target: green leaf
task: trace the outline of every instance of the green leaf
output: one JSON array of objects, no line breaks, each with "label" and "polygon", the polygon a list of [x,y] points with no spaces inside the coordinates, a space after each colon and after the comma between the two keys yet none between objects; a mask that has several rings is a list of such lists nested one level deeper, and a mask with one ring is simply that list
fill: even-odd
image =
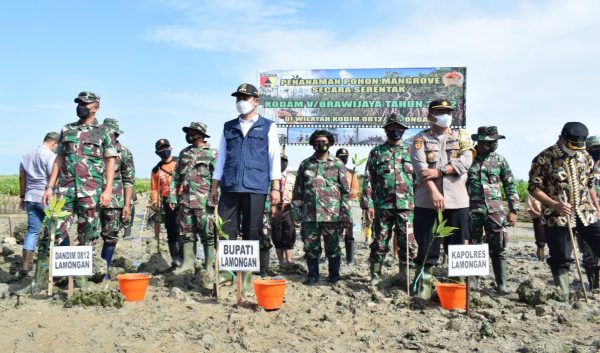
[{"label": "green leaf", "polygon": [[71,213],[67,211],[62,211],[54,213],[54,217],[59,219],[61,218],[65,218],[71,215]]},{"label": "green leaf", "polygon": [[53,195],[51,201],[50,206],[49,206],[51,210],[54,210],[57,202],[58,200],[56,195],[57,194]]},{"label": "green leaf", "polygon": [[61,211],[64,206],[66,202],[66,200],[65,198],[62,198],[57,202],[56,207],[56,211]]},{"label": "green leaf", "polygon": [[44,211],[45,215],[47,218],[51,218],[52,216],[52,214],[49,208],[46,208]]},{"label": "green leaf", "polygon": [[438,219],[438,223],[441,223],[443,219],[443,215],[441,210],[439,210],[438,213],[437,217]]}]

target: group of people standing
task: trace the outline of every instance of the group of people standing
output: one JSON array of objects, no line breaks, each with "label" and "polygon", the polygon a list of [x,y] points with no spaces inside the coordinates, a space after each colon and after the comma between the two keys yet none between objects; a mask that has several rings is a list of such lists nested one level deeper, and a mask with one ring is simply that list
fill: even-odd
[{"label": "group of people standing", "polygon": [[[268,224],[280,264],[291,261],[296,227],[300,228],[308,272],[305,283],[312,286],[320,281],[319,264],[323,244],[328,263],[328,282],[335,283],[340,280],[341,240],[345,241],[347,262],[353,262],[354,243],[350,201],[360,193],[355,171],[347,171],[348,151],[342,148],[333,156],[334,137],[328,130],[317,130],[308,139],[315,152],[301,163],[296,176],[287,172],[287,157],[281,153],[275,123],[258,115],[259,92],[252,84],[241,84],[233,94],[239,116],[224,124],[218,151],[209,145],[207,126],[199,121],[182,128],[188,146],[174,158],[168,139],[157,140],[155,150],[161,160],[151,172],[151,203],[156,212],[163,209],[172,264],[178,274],[194,270],[197,239],[202,242],[205,260],[202,286],[209,289],[214,287],[215,225],[218,216],[223,221],[221,230],[231,239],[260,240],[261,275],[267,272],[271,244],[263,228]],[[409,267],[416,268],[414,288],[418,297],[429,299],[435,278],[433,269],[440,263],[441,249],[453,244],[488,243],[498,292],[507,293],[506,227],[515,225],[519,202],[515,181],[506,159],[495,152],[502,137],[495,126],[482,126],[470,137],[465,130],[451,128],[454,108],[448,99],[435,99],[429,103],[427,116],[430,126],[405,142],[401,139],[407,129],[402,116],[392,112],[382,123],[388,140],[371,150],[367,158],[360,205],[372,227],[369,261],[372,286],[382,281],[382,264],[394,238],[399,260],[400,281],[410,279]],[[54,193],[66,201],[65,208],[73,214],[56,224],[57,244],[69,244],[68,227],[77,216],[79,245],[93,245],[100,234],[103,239],[102,258],[110,265],[122,223],[130,221],[135,173],[132,154],[117,141],[121,131],[116,119],[106,119],[102,125],[94,117],[100,106],[100,98],[92,92],[82,92],[76,97],[78,121],[67,125],[59,133],[49,133],[44,140],[43,165],[49,178],[44,192],[36,182],[25,185],[40,194],[39,206],[27,204],[28,211],[39,214]],[[558,142],[533,160],[528,190],[541,204],[540,217],[550,249],[549,263],[557,284],[568,293],[568,284],[565,280],[572,249],[565,240],[566,217],[573,217],[573,223],[588,248],[597,256],[600,252],[599,204],[594,186],[598,187],[598,156],[585,151],[587,129],[580,123],[567,123]],[[45,234],[40,240],[36,277],[47,276],[48,239]],[[440,212],[453,233],[441,241],[431,229]],[[251,291],[251,273],[243,273],[243,292]],[[31,269],[32,248],[28,244],[24,249],[25,264]],[[21,168],[28,176],[34,168],[25,158]],[[219,282],[232,280],[232,272],[219,273]],[[508,203],[508,213],[503,209],[502,190]],[[86,285],[84,277],[76,281],[81,288]],[[22,192],[26,202],[32,202],[27,192]],[[50,150],[55,148],[57,154],[53,162]]]}]

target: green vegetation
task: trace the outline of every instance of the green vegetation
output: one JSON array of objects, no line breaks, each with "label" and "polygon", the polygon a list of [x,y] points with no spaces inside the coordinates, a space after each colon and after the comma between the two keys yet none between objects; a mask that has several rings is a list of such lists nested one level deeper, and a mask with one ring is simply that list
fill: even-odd
[{"label": "green vegetation", "polygon": [[139,195],[143,193],[147,193],[150,189],[150,179],[136,179],[134,186],[134,188],[135,192]]},{"label": "green vegetation", "polygon": [[18,175],[12,175],[10,176],[0,176],[0,195],[5,195],[18,196],[20,192],[19,187],[19,179]]}]

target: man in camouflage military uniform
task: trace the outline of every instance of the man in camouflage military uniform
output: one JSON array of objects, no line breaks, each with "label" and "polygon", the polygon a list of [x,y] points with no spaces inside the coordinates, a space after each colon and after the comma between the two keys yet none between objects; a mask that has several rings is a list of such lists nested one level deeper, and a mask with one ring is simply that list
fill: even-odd
[{"label": "man in camouflage military uniform", "polygon": [[329,154],[328,150],[335,142],[332,134],[324,130],[316,130],[308,140],[316,152],[300,164],[292,198],[292,211],[295,221],[301,224],[301,230],[308,270],[306,285],[313,285],[319,282],[319,258],[321,254],[321,237],[323,237],[325,245],[325,252],[328,259],[329,275],[328,282],[337,283],[340,279],[339,271],[341,258],[340,237],[340,229],[347,227],[351,220],[351,210],[349,204],[349,188],[346,173],[346,169],[340,160]]},{"label": "man in camouflage military uniform", "polygon": [[[76,216],[78,224],[77,230],[79,245],[94,245],[96,240],[99,236],[100,226],[99,208],[108,206],[111,202],[113,185],[115,160],[118,155],[114,140],[114,136],[107,127],[98,123],[95,116],[100,104],[100,97],[90,92],[81,92],[74,101],[77,105],[77,114],[79,118],[77,122],[65,125],[61,130],[57,157],[54,163],[47,189],[42,200],[43,205],[47,205],[52,196],[53,187],[57,187],[57,195],[66,200],[64,210],[71,212],[70,216],[58,221],[56,227],[56,244],[68,242],[69,237],[68,228]],[[47,265],[48,237],[44,236],[40,244],[40,248]],[[87,284],[87,277],[78,277],[75,283],[84,288]]]},{"label": "man in camouflage military uniform", "polygon": [[[177,165],[171,178],[169,201],[171,209],[179,207],[177,217],[181,236],[183,240],[183,265],[174,272],[179,274],[189,271],[194,271],[194,264],[196,256],[194,250],[194,244],[199,236],[204,248],[205,272],[201,282],[206,289],[212,289],[214,282],[215,245],[214,236],[214,205],[210,199],[210,186],[217,156],[217,151],[204,140],[209,137],[206,125],[200,122],[192,122],[189,127],[181,128],[185,133],[186,142],[191,144],[180,152]],[[177,196],[177,191],[181,189],[181,193]]]},{"label": "man in camouflage military uniform", "polygon": [[[569,239],[569,222],[573,226],[595,256],[600,256],[600,223],[598,219],[600,207],[594,185],[594,162],[592,158],[585,150],[588,133],[587,127],[583,124],[578,122],[569,122],[564,125],[557,143],[541,152],[533,160],[529,175],[528,192],[542,203],[542,222],[545,226],[546,239],[549,249],[549,257],[547,261],[551,269],[555,284],[560,287],[565,301],[569,300],[569,270],[571,262],[572,244]],[[567,218],[571,216],[571,223]]]},{"label": "man in camouflage military uniform", "polygon": [[[506,285],[506,254],[505,250],[508,235],[505,228],[506,225],[515,226],[520,202],[516,188],[516,183],[506,159],[495,152],[497,148],[499,139],[505,139],[504,135],[499,135],[496,126],[483,126],[478,128],[477,134],[472,134],[472,140],[478,142],[475,146],[476,156],[468,172],[467,187],[470,199],[471,225],[471,236],[475,244],[488,243],[492,265],[496,281],[498,292],[504,294],[508,292]],[[500,187],[500,182],[503,186],[508,203],[509,210],[508,217],[504,212]]]},{"label": "man in camouflage military uniform", "polygon": [[[588,244],[579,237],[580,243],[580,249],[583,255],[582,262],[587,276],[590,289],[600,289],[600,268],[598,256],[595,256],[591,250]],[[600,136],[589,136],[586,142],[586,148],[594,162],[594,174],[595,178],[594,183],[594,187],[597,196],[600,195]]]},{"label": "man in camouflage military uniform", "polygon": [[381,271],[382,263],[389,249],[389,244],[395,232],[398,248],[400,279],[401,283],[405,282],[409,276],[408,271],[409,263],[417,256],[417,246],[412,233],[412,211],[414,207],[413,180],[413,169],[408,146],[401,139],[407,128],[403,123],[403,117],[393,113],[385,119],[383,126],[387,136],[387,141],[371,150],[366,163],[364,185],[360,208],[366,209],[368,218],[373,221],[373,241],[370,246],[371,250],[369,259],[372,285],[378,284],[381,280]]},{"label": "man in camouflage military uniform", "polygon": [[135,169],[133,157],[131,151],[122,145],[117,139],[123,132],[119,127],[118,119],[106,118],[103,123],[115,136],[115,146],[118,152],[118,155],[115,161],[115,171],[113,183],[113,192],[112,199],[109,205],[101,209],[100,219],[101,223],[101,235],[104,242],[101,254],[101,258],[105,259],[107,263],[107,273],[104,279],[108,279],[109,273],[109,269],[118,239],[118,235],[123,223],[128,222],[130,219],[132,192],[135,181]]},{"label": "man in camouflage military uniform", "polygon": [[[451,128],[453,106],[447,98],[430,101],[428,119],[431,124],[430,128],[422,131],[415,136],[411,153],[412,163],[416,176],[414,222],[414,231],[418,246],[418,254],[415,262],[418,266],[417,278],[419,286],[417,295],[423,299],[430,299],[433,282],[433,266],[438,264],[440,253],[440,239],[433,237],[432,227],[439,211],[443,211],[443,218],[447,220],[446,226],[458,227],[450,236],[443,238],[445,250],[450,244],[466,244],[470,239],[469,231],[470,225],[469,198],[466,186],[467,172],[473,161],[473,147],[467,132],[462,129],[455,130]],[[430,243],[431,247],[426,259],[425,254]],[[419,269],[424,265],[423,274]]]}]

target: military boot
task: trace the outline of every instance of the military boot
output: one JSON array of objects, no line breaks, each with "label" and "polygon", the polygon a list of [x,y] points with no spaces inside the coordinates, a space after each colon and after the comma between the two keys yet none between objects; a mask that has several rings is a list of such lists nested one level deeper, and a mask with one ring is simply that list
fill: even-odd
[{"label": "military boot", "polygon": [[101,253],[101,258],[106,260],[107,267],[105,277],[104,275],[104,280],[109,280],[110,278],[110,272],[109,272],[112,261],[113,256],[116,248],[116,244],[114,243],[108,243],[104,242],[103,247]]},{"label": "military boot", "polygon": [[185,242],[183,245],[183,252],[184,256],[183,258],[183,262],[180,268],[174,271],[175,274],[182,274],[188,272],[195,272],[195,259],[196,257],[194,251],[194,246],[193,242]]},{"label": "military boot", "polygon": [[370,285],[373,286],[377,286],[382,280],[382,273],[381,275],[382,269],[382,265],[381,263],[371,262],[370,265],[370,270],[371,276]]},{"label": "military boot", "polygon": [[555,285],[559,287],[561,291],[562,299],[565,303],[569,301],[569,272],[565,272],[558,275],[553,275],[553,277]]},{"label": "military boot", "polygon": [[242,294],[244,295],[248,295],[252,293],[253,292],[252,281],[252,272],[242,272]]},{"label": "military boot", "polygon": [[216,256],[215,255],[215,250],[214,246],[209,245],[205,245],[203,251],[204,249],[205,261],[205,267],[204,272],[202,278],[202,287],[209,290],[213,288],[215,280],[215,275],[214,264]]},{"label": "military boot", "polygon": [[332,283],[333,284],[337,283],[340,279],[340,273],[341,257],[339,256],[337,257],[330,257],[328,260],[328,267],[329,273],[328,282]]},{"label": "military boot", "polygon": [[[417,297],[426,300],[430,299],[432,294],[432,289],[434,281],[433,270],[433,266],[429,267],[425,267],[422,274],[417,291]],[[418,277],[418,271],[417,274]]]},{"label": "military boot", "polygon": [[171,265],[173,267],[180,267],[182,264],[182,260],[180,257],[179,253],[180,251],[178,242],[169,242],[168,245],[170,255],[172,260]]},{"label": "military boot", "polygon": [[348,240],[350,241],[345,241],[346,260],[346,264],[351,265],[354,261],[355,244],[354,240]]},{"label": "military boot", "polygon": [[262,277],[267,277],[268,275],[269,265],[270,249],[265,249],[267,250],[261,250],[260,253],[260,266],[259,275]]},{"label": "military boot", "polygon": [[317,258],[311,258],[307,257],[306,259],[308,272],[307,274],[307,278],[304,284],[309,285],[314,285],[318,283],[319,279],[319,259]]},{"label": "military boot", "polygon": [[497,290],[499,294],[508,294],[509,292],[506,285],[507,271],[507,262],[505,259],[495,258],[491,260],[497,286]]}]

